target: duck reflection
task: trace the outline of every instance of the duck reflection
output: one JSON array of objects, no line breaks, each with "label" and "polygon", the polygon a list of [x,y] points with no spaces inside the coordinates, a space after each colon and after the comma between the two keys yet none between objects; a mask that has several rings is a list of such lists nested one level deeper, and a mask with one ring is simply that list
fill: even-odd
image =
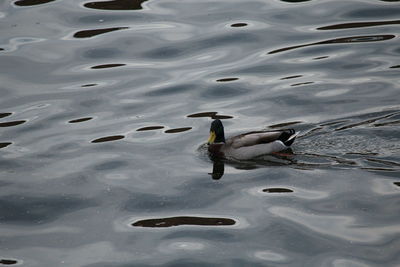
[{"label": "duck reflection", "polygon": [[241,170],[250,170],[264,167],[281,166],[285,166],[289,165],[296,164],[295,155],[290,148],[286,150],[279,153],[275,153],[261,156],[252,160],[240,161],[232,160],[221,157],[216,156],[210,153],[207,155],[213,164],[212,172],[208,173],[212,178],[213,180],[217,180],[221,179],[224,174],[225,170],[225,164]]},{"label": "duck reflection", "polygon": [[225,164],[223,160],[215,157],[210,156],[210,158],[213,162],[213,166],[212,173],[208,173],[212,178],[214,180],[219,180],[224,174]]}]

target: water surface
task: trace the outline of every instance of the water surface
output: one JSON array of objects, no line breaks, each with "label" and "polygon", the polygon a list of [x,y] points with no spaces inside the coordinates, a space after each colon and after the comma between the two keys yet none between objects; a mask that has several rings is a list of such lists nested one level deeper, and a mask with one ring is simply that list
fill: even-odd
[{"label": "water surface", "polygon": [[[359,1],[232,1],[116,0],[112,1],[12,0],[0,4],[0,190],[0,265],[43,266],[193,266],[397,266],[400,261],[400,186],[399,21],[400,7],[398,1],[363,0]],[[251,130],[292,128],[302,132],[291,149],[281,156],[267,156],[244,162],[209,159],[204,147],[211,121],[216,118],[222,119],[228,136]]]}]

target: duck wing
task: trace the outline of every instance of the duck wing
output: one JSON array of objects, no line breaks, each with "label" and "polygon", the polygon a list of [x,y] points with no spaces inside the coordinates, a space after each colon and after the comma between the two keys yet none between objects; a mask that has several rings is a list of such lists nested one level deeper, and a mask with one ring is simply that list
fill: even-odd
[{"label": "duck wing", "polygon": [[270,143],[279,140],[286,144],[287,140],[288,142],[293,143],[295,135],[295,132],[292,128],[287,130],[263,131],[259,131],[251,132],[239,135],[234,137],[227,140],[227,144],[236,149],[241,147],[252,146],[260,144]]}]

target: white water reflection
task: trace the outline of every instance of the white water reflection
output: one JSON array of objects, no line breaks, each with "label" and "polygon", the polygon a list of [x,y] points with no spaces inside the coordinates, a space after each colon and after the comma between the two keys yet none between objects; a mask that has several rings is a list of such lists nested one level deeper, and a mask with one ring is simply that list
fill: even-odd
[{"label": "white water reflection", "polygon": [[383,242],[392,236],[400,233],[400,228],[397,224],[387,225],[381,227],[369,226],[352,216],[334,215],[318,215],[286,207],[272,207],[267,210],[275,215],[279,216],[288,220],[299,224],[303,227],[307,228],[320,234],[332,236],[336,238],[344,239],[351,242],[368,243],[378,243]]}]

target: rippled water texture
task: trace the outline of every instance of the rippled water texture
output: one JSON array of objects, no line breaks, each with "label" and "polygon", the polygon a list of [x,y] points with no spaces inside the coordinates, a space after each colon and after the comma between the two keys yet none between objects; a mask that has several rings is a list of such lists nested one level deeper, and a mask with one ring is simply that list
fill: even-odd
[{"label": "rippled water texture", "polygon": [[[261,1],[125,0],[95,1],[89,0],[8,0],[0,2],[0,253],[0,265],[37,266],[299,266],[398,266],[400,262],[400,141],[399,64],[400,2],[392,0]],[[205,147],[211,120],[222,119],[228,136],[251,130],[293,128],[301,132],[291,150],[279,155],[269,155],[243,162],[209,158]]]}]

